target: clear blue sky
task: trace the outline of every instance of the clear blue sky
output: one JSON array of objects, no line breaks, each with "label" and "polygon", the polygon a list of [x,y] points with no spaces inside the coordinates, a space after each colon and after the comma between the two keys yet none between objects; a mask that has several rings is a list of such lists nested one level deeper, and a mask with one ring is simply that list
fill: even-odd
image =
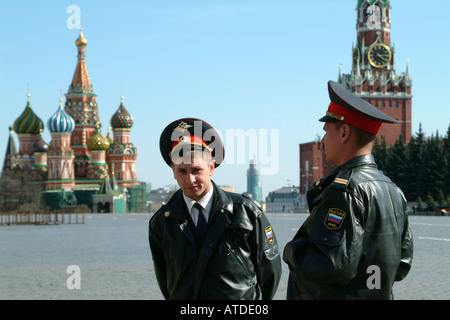
[{"label": "clear blue sky", "polygon": [[[344,73],[350,73],[352,43],[356,43],[356,0],[322,0],[314,1],[274,0],[258,1],[254,0],[62,1],[17,1],[5,0],[0,3],[0,111],[0,155],[2,164],[8,136],[8,128],[22,112],[26,104],[27,86],[29,82],[33,110],[45,123],[44,140],[51,141],[46,121],[57,111],[60,92],[66,93],[75,69],[77,52],[74,42],[80,31],[67,28],[68,8],[72,3],[80,7],[83,31],[87,40],[86,63],[97,100],[104,136],[111,117],[119,105],[123,86],[124,104],[135,119],[130,138],[138,149],[137,174],[139,180],[152,183],[153,189],[176,183],[170,169],[161,158],[158,145],[160,133],[167,124],[181,117],[196,117],[206,120],[224,134],[224,142],[230,145],[234,141],[226,141],[226,133],[236,133],[238,129],[257,133],[258,144],[265,139],[260,132],[267,132],[268,157],[273,146],[270,140],[271,129],[278,133],[278,155],[268,159],[273,166],[277,160],[278,173],[261,176],[264,197],[271,191],[290,184],[299,185],[299,143],[311,142],[323,134],[322,124],[317,121],[324,113],[329,102],[326,86],[327,80],[337,80],[340,63]],[[450,88],[450,34],[447,21],[450,14],[450,0],[391,0],[391,17],[392,21],[391,38],[396,43],[396,73],[405,72],[408,57],[413,81],[412,126],[414,135],[420,123],[428,136],[438,131],[443,136],[450,123],[450,105],[447,95]],[[246,173],[251,155],[248,147],[239,151],[235,141],[231,157],[215,171],[214,179],[218,184],[235,186],[240,193],[246,190]],[[245,163],[239,164],[238,155],[244,155]],[[257,163],[261,170],[264,163]]]}]

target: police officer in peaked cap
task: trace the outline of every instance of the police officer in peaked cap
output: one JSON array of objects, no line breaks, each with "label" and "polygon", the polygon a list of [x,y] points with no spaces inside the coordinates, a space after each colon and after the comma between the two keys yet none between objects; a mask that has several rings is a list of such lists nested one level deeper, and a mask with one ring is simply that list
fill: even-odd
[{"label": "police officer in peaked cap", "polygon": [[221,164],[224,158],[224,148],[219,136],[212,126],[204,121],[194,118],[185,118],[174,121],[163,130],[160,139],[160,151],[165,162],[170,166],[180,188],[165,205],[154,214],[149,223],[149,240],[156,276],[161,292],[166,299],[200,299],[243,300],[272,299],[277,289],[281,274],[281,257],[273,228],[257,202],[247,197],[220,189],[211,179],[215,169]]},{"label": "police officer in peaked cap", "polygon": [[381,112],[364,100],[358,97],[335,82],[329,80],[328,88],[330,103],[325,115],[319,121],[324,122],[325,135],[321,141],[324,145],[327,162],[338,166],[333,172],[317,181],[307,195],[310,214],[291,241],[285,246],[283,258],[290,268],[287,293],[287,299],[393,299],[392,289],[394,282],[404,279],[410,270],[413,256],[413,241],[406,211],[406,200],[401,190],[378,169],[371,152],[378,131],[382,123],[396,123],[397,121]]}]

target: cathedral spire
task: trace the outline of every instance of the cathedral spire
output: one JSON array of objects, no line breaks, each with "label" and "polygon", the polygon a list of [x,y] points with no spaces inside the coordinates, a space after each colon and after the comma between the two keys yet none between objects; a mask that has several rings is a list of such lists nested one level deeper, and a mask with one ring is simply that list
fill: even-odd
[{"label": "cathedral spire", "polygon": [[75,176],[78,178],[85,178],[90,156],[90,151],[87,146],[87,142],[91,136],[95,134],[96,130],[96,124],[100,122],[96,97],[91,84],[85,61],[85,50],[88,43],[81,29],[79,36],[75,41],[78,53],[76,66],[72,81],[66,96],[66,102],[64,110],[73,119],[75,126],[71,136],[71,144],[73,147],[75,158],[74,162],[75,166]]},{"label": "cathedral spire", "polygon": [[82,30],[81,28],[79,37],[76,39],[75,43],[78,50],[78,54],[77,59],[78,59],[75,71],[72,82],[69,87],[68,93],[71,94],[71,93],[94,94],[87,69],[85,61],[85,50],[88,42],[87,41],[83,34]]},{"label": "cathedral spire", "polygon": [[13,129],[11,125],[9,128],[9,138],[8,142],[5,156],[2,171],[1,173],[8,172],[12,170],[15,164],[14,159],[17,153],[17,151],[14,140],[13,135]]}]

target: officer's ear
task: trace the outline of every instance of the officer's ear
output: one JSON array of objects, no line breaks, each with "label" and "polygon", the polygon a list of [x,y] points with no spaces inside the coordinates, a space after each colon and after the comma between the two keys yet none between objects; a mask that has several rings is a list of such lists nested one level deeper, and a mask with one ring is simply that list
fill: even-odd
[{"label": "officer's ear", "polygon": [[339,130],[340,131],[340,135],[341,143],[347,142],[350,137],[352,130],[350,125],[343,123],[345,124],[342,124]]}]

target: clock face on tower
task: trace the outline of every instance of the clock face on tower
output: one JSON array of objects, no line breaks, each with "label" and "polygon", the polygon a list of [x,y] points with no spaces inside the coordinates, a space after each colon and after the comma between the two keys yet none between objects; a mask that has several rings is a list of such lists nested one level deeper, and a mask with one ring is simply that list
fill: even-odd
[{"label": "clock face on tower", "polygon": [[376,43],[369,48],[368,55],[368,59],[370,64],[374,67],[379,68],[383,68],[387,66],[390,61],[391,57],[391,52],[388,46],[384,44],[380,43]]}]

